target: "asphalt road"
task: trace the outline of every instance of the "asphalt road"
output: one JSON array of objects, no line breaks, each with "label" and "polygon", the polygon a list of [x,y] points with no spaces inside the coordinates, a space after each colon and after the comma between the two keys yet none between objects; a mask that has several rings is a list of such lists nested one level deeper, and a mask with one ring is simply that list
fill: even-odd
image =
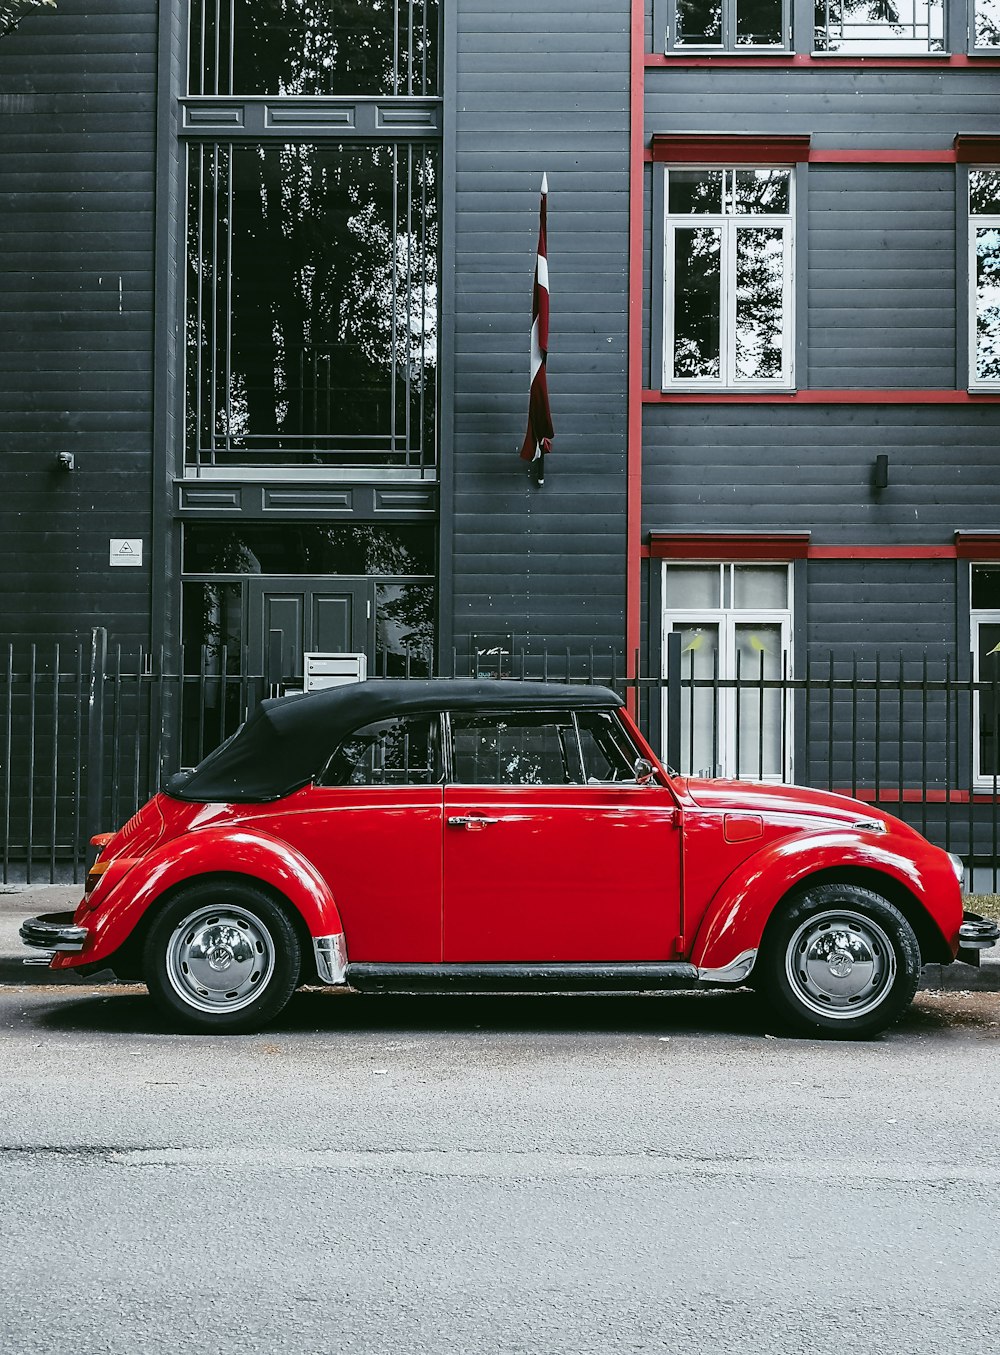
[{"label": "asphalt road", "polygon": [[261,1036],[202,1039],[166,1033],[141,990],[10,988],[0,991],[0,1341],[2,1352],[376,1352],[381,1355],[631,1352],[995,1352],[1000,1343],[997,1291],[1000,1256],[1000,997],[921,993],[904,1027],[874,1043],[848,1044],[774,1038],[751,993],[636,998],[368,998],[317,992],[297,995],[279,1027]]}]

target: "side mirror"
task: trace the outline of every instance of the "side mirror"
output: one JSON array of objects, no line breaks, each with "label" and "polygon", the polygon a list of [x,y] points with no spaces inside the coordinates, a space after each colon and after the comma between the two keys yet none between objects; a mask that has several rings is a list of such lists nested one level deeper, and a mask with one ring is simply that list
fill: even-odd
[{"label": "side mirror", "polygon": [[651,763],[645,758],[640,757],[635,760],[633,767],[634,774],[637,784],[644,786],[650,783],[654,775],[654,769]]}]

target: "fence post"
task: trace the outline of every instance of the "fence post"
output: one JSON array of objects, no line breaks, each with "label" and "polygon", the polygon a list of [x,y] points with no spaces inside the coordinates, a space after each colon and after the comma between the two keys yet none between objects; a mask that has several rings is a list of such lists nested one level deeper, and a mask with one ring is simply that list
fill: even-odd
[{"label": "fence post", "polygon": [[667,679],[666,725],[664,745],[667,765],[676,771],[681,770],[681,719],[682,705],[681,676],[681,649],[682,635],[680,631],[671,631],[667,637]]},{"label": "fence post", "polygon": [[[85,825],[87,840],[103,829],[104,769],[104,693],[107,665],[107,630],[97,627],[92,630],[87,702],[87,761]],[[89,848],[84,855],[89,863]]]}]

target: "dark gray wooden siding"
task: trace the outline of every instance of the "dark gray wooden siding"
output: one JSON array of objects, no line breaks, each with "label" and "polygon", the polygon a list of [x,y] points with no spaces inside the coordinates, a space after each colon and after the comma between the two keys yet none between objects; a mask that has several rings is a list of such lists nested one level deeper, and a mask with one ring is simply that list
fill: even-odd
[{"label": "dark gray wooden siding", "polygon": [[[33,13],[0,42],[0,362],[3,378],[0,400],[0,566],[5,582],[0,609],[0,632],[5,638],[73,635],[104,622],[121,638],[149,635],[148,569],[108,569],[109,538],[140,536],[149,550],[153,272],[153,200],[156,18],[153,3],[110,4],[60,0],[57,8]],[[73,453],[77,468],[69,474],[53,469],[58,451]]]},{"label": "dark gray wooden siding", "polygon": [[[486,0],[459,0],[453,11],[457,47],[456,142],[454,357],[454,520],[443,541],[453,549],[455,636],[460,643],[472,632],[515,633],[549,645],[622,644],[624,634],[626,375],[628,207],[628,4],[621,0],[585,9],[563,0],[541,6],[525,0],[499,7]],[[530,311],[539,188],[543,172],[548,173],[551,342],[548,370],[556,437],[543,488],[532,488],[518,456],[527,416]]]},{"label": "dark gray wooden siding", "polygon": [[[956,529],[996,530],[997,452],[1000,410],[994,405],[725,405],[650,405],[644,413],[644,528],[663,530],[811,530],[815,544],[950,544]],[[879,452],[889,454],[889,487],[881,492],[871,489],[872,462]]]}]

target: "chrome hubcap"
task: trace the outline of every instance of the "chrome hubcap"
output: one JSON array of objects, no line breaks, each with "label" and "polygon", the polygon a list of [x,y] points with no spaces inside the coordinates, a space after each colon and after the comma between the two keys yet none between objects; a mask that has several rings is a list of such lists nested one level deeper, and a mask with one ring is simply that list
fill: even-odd
[{"label": "chrome hubcap", "polygon": [[264,923],[253,914],[237,909],[202,908],[185,917],[172,932],[166,951],[166,973],[171,986],[186,1004],[200,1011],[220,1013],[237,1011],[246,1006],[266,987],[274,972],[275,950],[273,938]]},{"label": "chrome hubcap", "polygon": [[885,1000],[892,988],[896,973],[896,955],[888,936],[878,924],[865,915],[849,910],[830,910],[810,918],[797,929],[788,944],[785,960],[786,977],[798,1000],[813,1012],[837,1019],[852,1019],[871,1011]]}]

